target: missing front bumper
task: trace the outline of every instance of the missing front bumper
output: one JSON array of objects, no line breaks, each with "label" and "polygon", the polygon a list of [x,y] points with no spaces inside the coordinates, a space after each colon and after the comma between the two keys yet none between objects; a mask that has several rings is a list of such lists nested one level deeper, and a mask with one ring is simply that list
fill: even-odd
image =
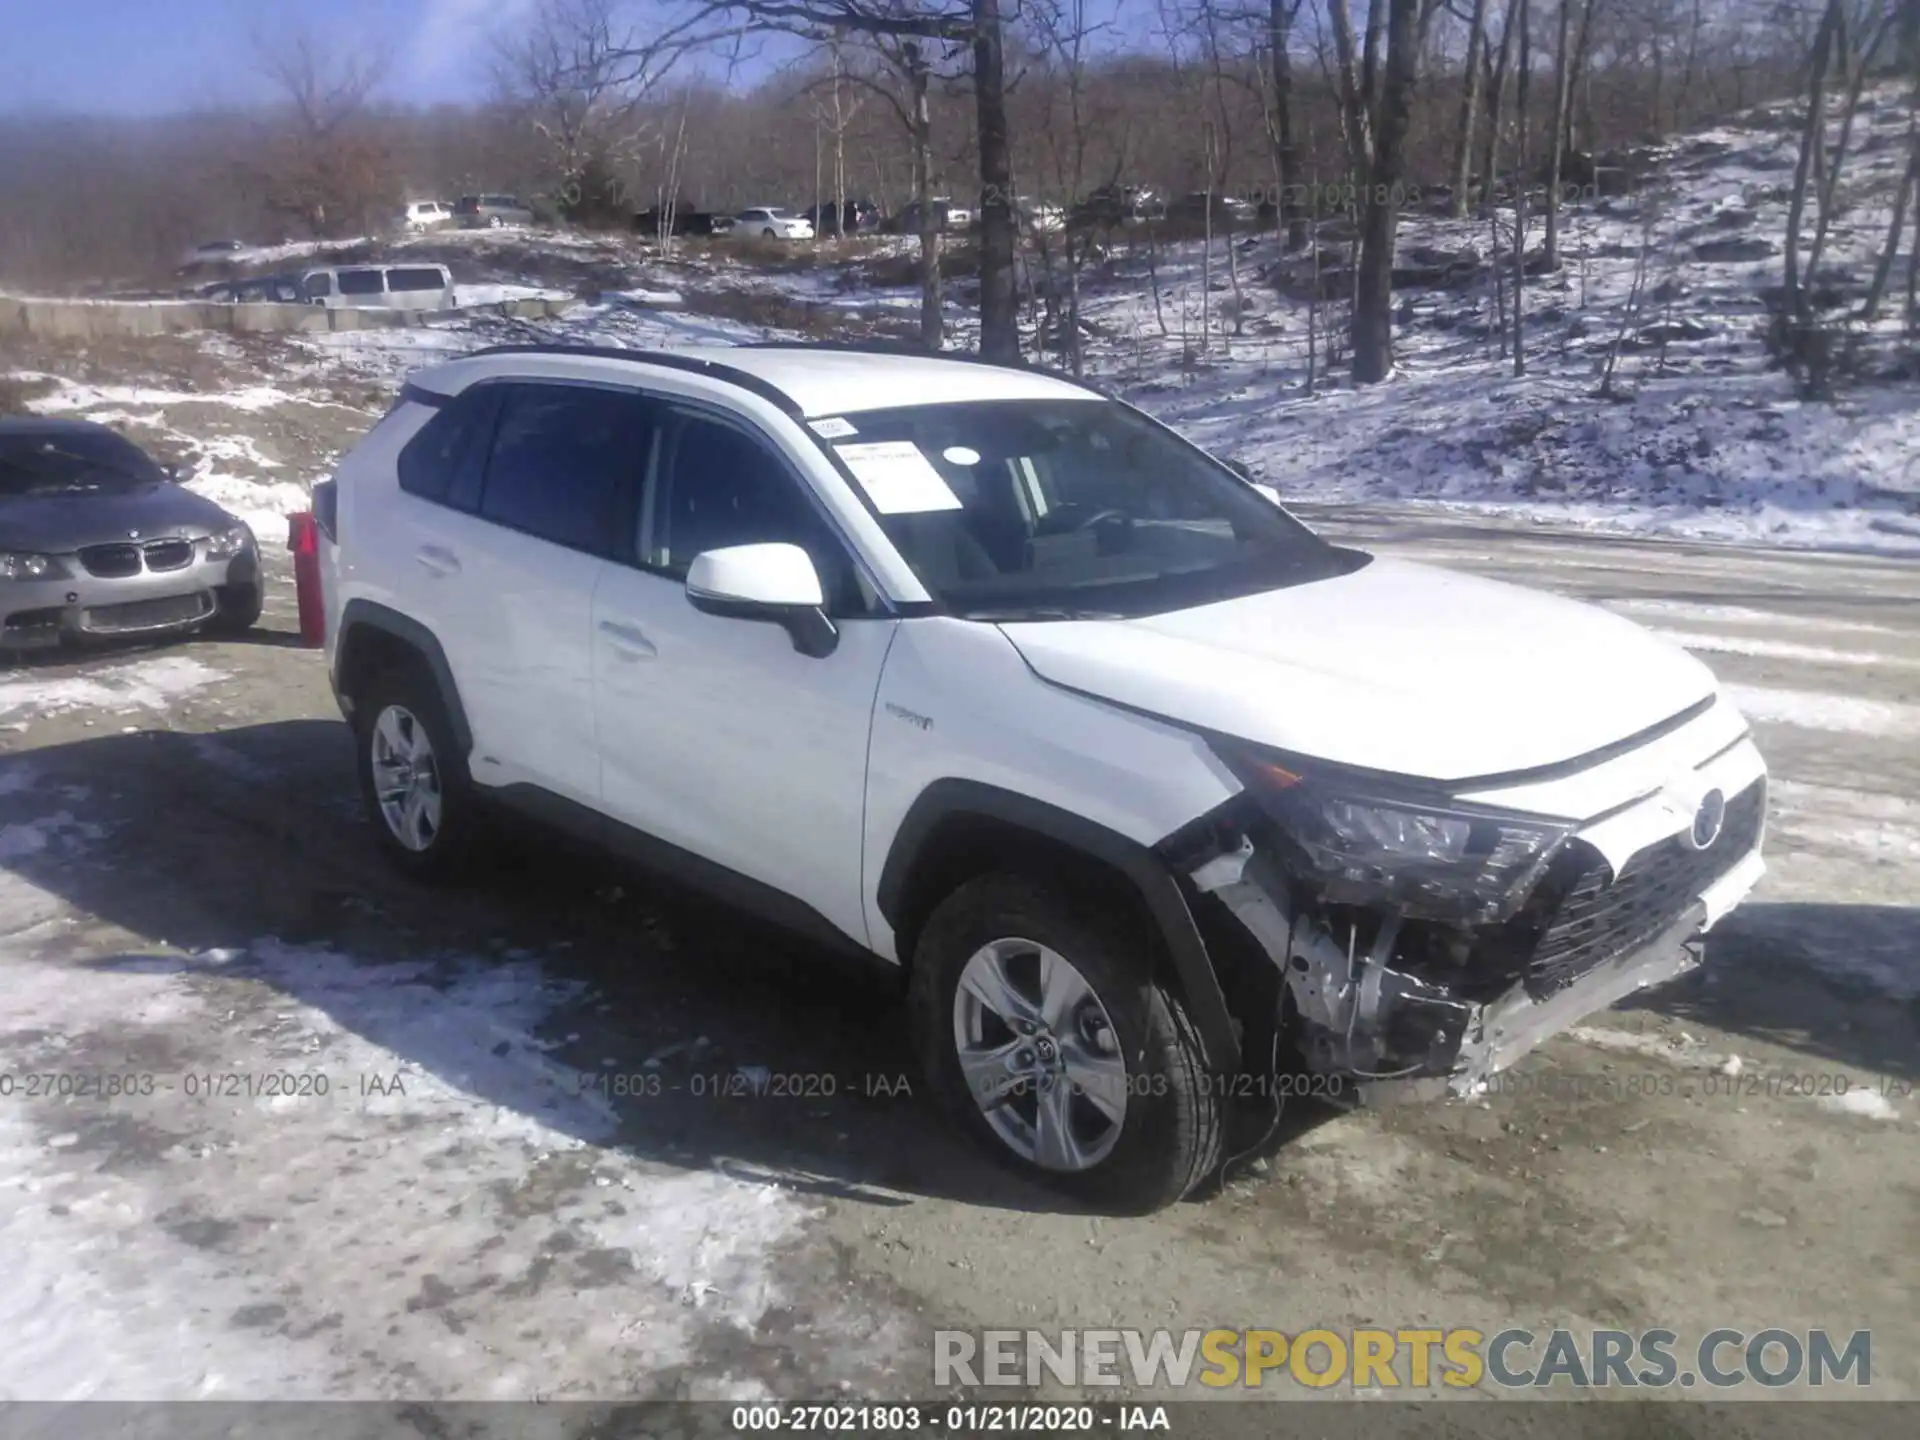
[{"label": "missing front bumper", "polygon": [[1329,925],[1321,906],[1299,898],[1299,887],[1273,855],[1244,837],[1235,850],[1217,854],[1188,872],[1196,889],[1220,901],[1279,971],[1287,1018],[1307,1070],[1339,1081],[1339,1093],[1366,1106],[1471,1094],[1546,1040],[1635,992],[1671,980],[1702,964],[1705,932],[1752,888],[1764,869],[1756,847],[1652,938],[1590,968],[1546,994],[1520,974],[1468,992],[1413,970],[1402,953],[1403,924],[1395,914],[1375,912],[1362,924]]}]

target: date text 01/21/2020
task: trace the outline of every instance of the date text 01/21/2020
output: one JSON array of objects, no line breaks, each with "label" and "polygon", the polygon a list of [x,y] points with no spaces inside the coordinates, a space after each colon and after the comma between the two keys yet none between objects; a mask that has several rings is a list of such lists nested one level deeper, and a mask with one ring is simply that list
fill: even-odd
[{"label": "date text 01/21/2020", "polygon": [[574,1082],[575,1094],[595,1093],[611,1099],[648,1099],[682,1095],[698,1100],[816,1100],[855,1095],[866,1098],[911,1098],[914,1093],[913,1082],[905,1072],[870,1072],[848,1078],[829,1071],[778,1072],[753,1065],[727,1070],[700,1070],[671,1074],[661,1070],[582,1072]]},{"label": "date text 01/21/2020", "polygon": [[179,1094],[190,1100],[254,1099],[406,1096],[405,1080],[401,1072],[362,1072],[341,1083],[325,1072],[287,1070],[254,1072],[195,1071],[169,1075],[132,1071],[62,1071],[0,1072],[0,1099],[117,1100]]}]

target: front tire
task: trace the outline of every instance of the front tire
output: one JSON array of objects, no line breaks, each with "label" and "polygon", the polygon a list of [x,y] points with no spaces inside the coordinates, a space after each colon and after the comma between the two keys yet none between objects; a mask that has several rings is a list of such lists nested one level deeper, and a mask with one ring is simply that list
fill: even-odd
[{"label": "front tire", "polygon": [[1004,1162],[1095,1207],[1134,1215],[1157,1210],[1187,1195],[1219,1166],[1224,1108],[1199,1036],[1179,1000],[1155,978],[1151,949],[1099,896],[1072,905],[1064,895],[1017,875],[993,874],[970,881],[944,900],[930,916],[914,951],[910,1004],[918,1048],[932,1091],[942,1107]]},{"label": "front tire", "polygon": [[356,761],[363,802],[382,852],[398,869],[416,879],[435,882],[455,879],[467,869],[478,846],[483,816],[436,685],[422,668],[410,666],[379,673],[354,698]]},{"label": "front tire", "polygon": [[221,635],[238,635],[248,631],[258,624],[264,609],[264,583],[260,581],[225,585],[217,591],[215,609],[207,623],[208,632]]}]

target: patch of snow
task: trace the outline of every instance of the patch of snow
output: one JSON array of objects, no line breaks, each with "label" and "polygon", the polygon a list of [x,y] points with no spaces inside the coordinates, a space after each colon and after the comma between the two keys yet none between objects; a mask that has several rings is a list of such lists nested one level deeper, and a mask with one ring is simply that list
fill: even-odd
[{"label": "patch of snow", "polygon": [[1805,616],[1786,611],[1769,611],[1740,606],[1636,596],[1612,598],[1603,602],[1606,608],[1632,616],[1682,620],[1696,623],[1762,625],[1772,628],[1800,628],[1880,634],[1900,634],[1896,627],[1875,623],[1817,616]]},{"label": "patch of snow", "polygon": [[26,402],[37,414],[60,414],[106,406],[137,407],[167,407],[186,404],[214,404],[245,411],[261,411],[288,404],[323,404],[272,385],[255,385],[201,392],[178,391],[134,385],[85,385],[60,379],[60,390]]},{"label": "patch of snow", "polygon": [[[153,1026],[159,1054],[193,1036],[206,1052],[191,1063],[219,1071],[321,1073],[331,1081],[324,1097],[128,1101],[115,1112],[122,1129],[149,1138],[140,1162],[103,1165],[75,1117],[11,1105],[0,1118],[0,1327],[0,1399],[379,1398],[430,1392],[445,1399],[583,1398],[692,1361],[712,1327],[754,1329],[780,1298],[771,1264],[809,1212],[783,1188],[709,1169],[680,1169],[602,1147],[618,1124],[601,1092],[547,1054],[534,1031],[585,988],[546,977],[535,963],[463,961],[380,964],[266,938],[223,958],[137,957],[82,966],[38,960],[14,936],[0,941],[11,1026],[71,1048],[102,1026],[123,1046],[127,1031]],[[598,1268],[589,1305],[565,1274],[588,1260]],[[740,1399],[758,1382],[743,1379],[714,1393]],[[263,983],[279,993],[264,1004],[247,997]]]},{"label": "patch of snow", "polygon": [[1898,1119],[1898,1111],[1878,1089],[1858,1086],[1837,1095],[1824,1095],[1817,1097],[1817,1102],[1823,1109],[1877,1120],[1890,1121]]},{"label": "patch of snow", "polygon": [[1739,685],[1725,686],[1725,695],[1751,721],[1832,733],[1896,737],[1920,736],[1920,706],[1817,692]]},{"label": "patch of snow", "polygon": [[209,685],[227,678],[227,674],[189,656],[165,656],[69,676],[0,681],[0,717],[26,710],[33,719],[87,708],[118,714],[142,710],[163,713],[180,700]]},{"label": "patch of snow", "polygon": [[1651,632],[1666,640],[1690,650],[1787,660],[1817,664],[1830,664],[1878,668],[1920,668],[1920,660],[1869,652],[1840,651],[1824,647],[1747,636],[1717,635],[1656,628]]}]

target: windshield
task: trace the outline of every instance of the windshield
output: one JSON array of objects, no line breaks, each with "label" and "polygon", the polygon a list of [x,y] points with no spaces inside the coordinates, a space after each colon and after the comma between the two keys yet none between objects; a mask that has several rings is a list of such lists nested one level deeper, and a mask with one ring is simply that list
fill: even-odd
[{"label": "windshield", "polygon": [[1127,406],[1098,400],[1025,400],[938,404],[867,412],[812,423],[816,433],[829,437],[881,525],[928,591],[952,611],[970,618],[1004,620],[1129,616],[1183,608],[1344,573],[1368,562],[1365,554],[1328,545],[1228,468]]},{"label": "windshield", "polygon": [[0,436],[0,497],[69,491],[135,488],[166,481],[166,472],[133,443],[109,432],[24,436]]}]

